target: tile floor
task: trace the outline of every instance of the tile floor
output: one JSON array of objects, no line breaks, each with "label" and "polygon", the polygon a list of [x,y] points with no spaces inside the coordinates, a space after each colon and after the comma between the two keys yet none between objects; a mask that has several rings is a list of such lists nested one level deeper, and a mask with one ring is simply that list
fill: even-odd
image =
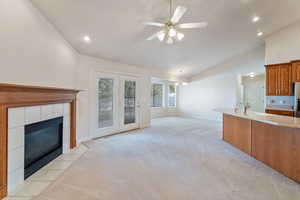
[{"label": "tile floor", "polygon": [[60,176],[67,170],[67,168],[71,166],[71,164],[77,160],[87,151],[87,147],[84,145],[80,145],[80,146],[71,151],[70,152],[59,157],[36,173],[27,179],[23,185],[21,186],[14,192],[6,198],[3,200],[30,200],[34,197],[38,195],[46,188],[50,185]]}]

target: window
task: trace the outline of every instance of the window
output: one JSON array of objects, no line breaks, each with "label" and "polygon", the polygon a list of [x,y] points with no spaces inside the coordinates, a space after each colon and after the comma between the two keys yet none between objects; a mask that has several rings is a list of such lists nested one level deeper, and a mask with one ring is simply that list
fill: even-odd
[{"label": "window", "polygon": [[163,84],[155,83],[153,84],[152,85],[152,95],[151,93],[152,101],[152,107],[163,107]]},{"label": "window", "polygon": [[176,86],[177,85],[172,84],[168,85],[168,107],[176,107]]}]

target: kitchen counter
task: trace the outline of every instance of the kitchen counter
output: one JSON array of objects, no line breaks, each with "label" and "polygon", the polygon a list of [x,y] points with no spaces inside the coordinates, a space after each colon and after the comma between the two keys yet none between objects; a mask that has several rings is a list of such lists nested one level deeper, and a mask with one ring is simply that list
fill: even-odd
[{"label": "kitchen counter", "polygon": [[248,112],[247,114],[228,111],[223,111],[223,140],[249,155],[297,182],[300,183],[300,119],[292,117],[261,113],[253,112]]},{"label": "kitchen counter", "polygon": [[242,113],[240,112],[236,112],[227,110],[223,110],[222,113],[248,119],[257,121],[270,124],[273,125],[288,127],[295,128],[300,128],[300,118],[285,116],[275,115],[271,114],[248,111],[247,114]]}]

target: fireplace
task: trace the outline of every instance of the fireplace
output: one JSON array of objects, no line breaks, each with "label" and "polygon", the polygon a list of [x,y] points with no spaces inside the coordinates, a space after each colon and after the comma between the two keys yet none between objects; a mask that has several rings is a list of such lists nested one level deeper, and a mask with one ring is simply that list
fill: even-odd
[{"label": "fireplace", "polygon": [[0,199],[1,199],[7,196],[8,192],[14,192],[14,190],[24,182],[25,158],[25,127],[39,122],[57,118],[63,116],[63,152],[68,152],[68,150],[76,147],[76,97],[79,90],[59,88],[6,84],[0,83]]},{"label": "fireplace", "polygon": [[63,153],[63,116],[58,118],[52,119],[32,124],[25,126],[25,140],[24,161],[24,178],[27,178],[47,164],[56,158]]}]

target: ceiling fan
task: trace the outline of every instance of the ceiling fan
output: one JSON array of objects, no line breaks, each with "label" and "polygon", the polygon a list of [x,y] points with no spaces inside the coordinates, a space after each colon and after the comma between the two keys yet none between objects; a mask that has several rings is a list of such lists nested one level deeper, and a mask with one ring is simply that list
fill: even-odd
[{"label": "ceiling fan", "polygon": [[145,24],[147,25],[159,27],[163,28],[162,30],[158,32],[147,38],[148,41],[152,40],[156,38],[163,42],[164,41],[168,44],[173,44],[175,40],[176,41],[180,41],[184,38],[184,34],[178,31],[178,29],[186,29],[201,28],[205,28],[208,24],[207,22],[191,23],[187,23],[179,24],[180,19],[181,19],[187,10],[187,8],[183,6],[178,6],[173,13],[173,2],[174,1],[170,0],[170,17],[168,21],[164,23],[154,22],[146,22]]}]

